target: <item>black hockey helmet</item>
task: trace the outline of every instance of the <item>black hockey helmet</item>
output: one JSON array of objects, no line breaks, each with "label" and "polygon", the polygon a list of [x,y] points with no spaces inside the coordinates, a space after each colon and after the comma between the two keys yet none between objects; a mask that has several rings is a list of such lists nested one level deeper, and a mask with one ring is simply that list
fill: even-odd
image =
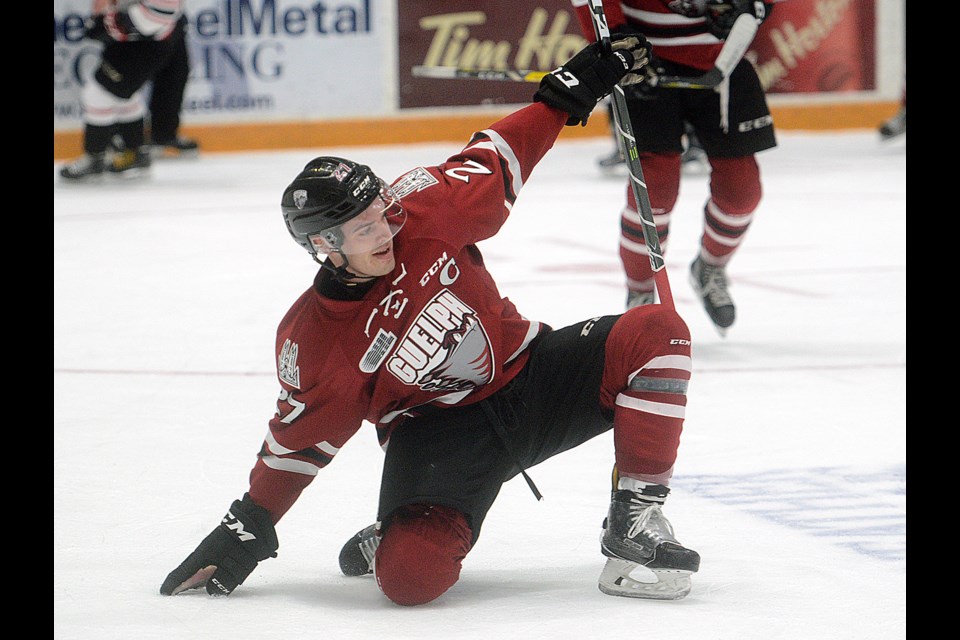
[{"label": "black hockey helmet", "polygon": [[322,155],[310,161],[283,192],[281,207],[287,229],[295,241],[316,257],[318,245],[312,238],[322,238],[327,246],[334,250],[340,250],[344,241],[341,225],[361,214],[379,197],[384,198],[385,208],[393,204],[400,210],[397,200],[390,195],[384,182],[374,174],[369,167],[343,158]]}]

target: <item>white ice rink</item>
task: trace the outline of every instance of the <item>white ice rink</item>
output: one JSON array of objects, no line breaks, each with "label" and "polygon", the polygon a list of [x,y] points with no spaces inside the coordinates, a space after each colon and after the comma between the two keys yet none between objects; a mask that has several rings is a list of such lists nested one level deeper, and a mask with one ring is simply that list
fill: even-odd
[{"label": "white ice rink", "polygon": [[[903,639],[906,628],[906,145],[880,143],[874,131],[822,134],[779,133],[780,147],[759,155],[765,192],[746,241],[729,268],[739,319],[724,339],[716,333],[686,282],[700,233],[707,178],[685,175],[671,230],[666,263],[677,307],[693,332],[694,369],[678,463],[665,511],[682,542],[702,554],[702,565],[687,599],[667,603],[601,595],[598,531],[608,505],[613,436],[609,433],[529,470],[546,499],[538,504],[520,477],[505,485],[454,588],[427,606],[405,609],[386,600],[371,578],[343,578],[336,559],[344,540],[374,519],[383,457],[369,424],[340,452],[278,525],[279,557],[264,562],[230,598],[213,599],[198,591],[168,599],[157,592],[166,574],[188,555],[243,492],[278,394],[273,349],[276,323],[312,279],[316,266],[286,232],[278,207],[283,187],[316,155],[343,155],[368,164],[388,180],[417,165],[437,163],[461,147],[453,143],[399,147],[310,149],[278,153],[204,154],[198,159],[157,162],[147,182],[62,185],[54,168],[54,637],[60,640],[212,640],[403,638],[723,640]],[[616,242],[625,181],[599,176],[594,161],[611,149],[607,140],[561,141],[534,172],[500,235],[481,245],[491,271],[523,314],[559,327],[591,316],[622,312],[625,295]]]}]

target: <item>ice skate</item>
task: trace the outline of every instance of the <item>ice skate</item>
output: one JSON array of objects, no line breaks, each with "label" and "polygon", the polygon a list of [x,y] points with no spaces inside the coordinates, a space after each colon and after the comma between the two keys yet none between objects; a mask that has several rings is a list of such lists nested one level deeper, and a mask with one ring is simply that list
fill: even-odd
[{"label": "ice skate", "polygon": [[640,306],[652,304],[655,302],[655,291],[628,291],[626,306],[627,310]]},{"label": "ice skate", "polygon": [[706,152],[693,131],[688,128],[685,137],[685,148],[681,155],[681,165],[683,173],[691,175],[703,175],[709,173],[710,167]]},{"label": "ice skate", "polygon": [[728,292],[728,285],[724,267],[709,265],[699,257],[691,263],[689,278],[690,284],[699,297],[709,317],[716,327],[721,336],[725,336],[727,329],[735,322],[735,307],[731,297]]},{"label": "ice skate", "polygon": [[71,182],[87,182],[102,179],[105,169],[104,154],[100,153],[98,154],[85,154],[74,162],[63,167],[60,172],[61,179]]},{"label": "ice skate", "polygon": [[604,520],[600,551],[608,558],[598,581],[599,591],[609,595],[651,599],[674,600],[684,598],[691,590],[691,574],[699,570],[700,554],[681,545],[674,535],[673,527],[663,514],[661,508],[669,489],[660,485],[651,485],[638,492],[626,489],[613,491],[608,517]]},{"label": "ice skate", "polygon": [[348,540],[342,548],[339,557],[339,562],[342,573],[347,576],[354,577],[373,573],[373,563],[376,550],[380,542],[379,523],[374,523],[358,532]]},{"label": "ice skate", "polygon": [[166,158],[168,159],[179,158],[196,157],[199,153],[199,145],[196,140],[189,138],[177,136],[175,139],[155,142],[150,145],[150,152],[152,157],[156,159]]},{"label": "ice skate", "polygon": [[906,108],[904,105],[897,114],[892,117],[881,124],[879,128],[881,139],[885,141],[890,140],[904,134],[906,130]]},{"label": "ice skate", "polygon": [[108,167],[108,170],[112,175],[127,178],[141,177],[147,175],[151,166],[151,160],[150,155],[146,148],[142,147],[136,150],[128,149],[120,150],[115,154],[111,163]]},{"label": "ice skate", "polygon": [[597,164],[600,171],[606,175],[615,176],[627,176],[628,170],[625,158],[618,146],[610,155],[601,157],[597,160]]}]

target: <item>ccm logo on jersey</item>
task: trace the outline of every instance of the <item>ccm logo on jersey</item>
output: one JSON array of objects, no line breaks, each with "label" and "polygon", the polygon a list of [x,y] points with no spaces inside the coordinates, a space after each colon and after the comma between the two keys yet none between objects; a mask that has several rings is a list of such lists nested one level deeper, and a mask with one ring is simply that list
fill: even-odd
[{"label": "ccm logo on jersey", "polygon": [[440,275],[440,283],[444,286],[449,286],[458,279],[460,272],[455,262],[455,259],[449,259],[445,251],[442,256],[424,273],[419,282],[421,287],[425,286],[434,275],[442,268]]}]

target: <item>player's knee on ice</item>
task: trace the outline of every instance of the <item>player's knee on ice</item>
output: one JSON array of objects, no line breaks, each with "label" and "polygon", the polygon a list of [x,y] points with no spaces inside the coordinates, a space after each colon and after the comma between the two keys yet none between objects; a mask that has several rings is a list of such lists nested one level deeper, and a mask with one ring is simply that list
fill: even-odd
[{"label": "player's knee on ice", "polygon": [[393,602],[407,606],[426,604],[446,592],[458,580],[463,560],[470,548],[472,533],[463,514],[451,508],[425,505],[413,505],[400,509],[385,526],[375,561],[375,575],[381,591]]}]

